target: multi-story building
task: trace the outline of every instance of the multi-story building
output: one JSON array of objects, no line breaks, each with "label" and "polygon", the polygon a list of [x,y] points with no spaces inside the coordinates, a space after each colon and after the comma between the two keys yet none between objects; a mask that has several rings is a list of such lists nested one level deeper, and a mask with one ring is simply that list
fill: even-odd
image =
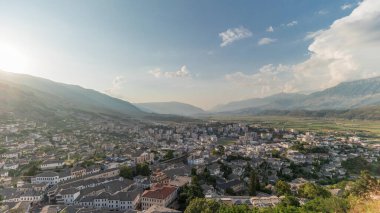
[{"label": "multi-story building", "polygon": [[178,188],[173,186],[165,185],[161,186],[157,186],[151,189],[152,190],[147,190],[142,194],[141,199],[141,208],[144,210],[148,209],[152,206],[154,205],[166,207],[171,203],[173,202],[177,195],[177,192]]}]

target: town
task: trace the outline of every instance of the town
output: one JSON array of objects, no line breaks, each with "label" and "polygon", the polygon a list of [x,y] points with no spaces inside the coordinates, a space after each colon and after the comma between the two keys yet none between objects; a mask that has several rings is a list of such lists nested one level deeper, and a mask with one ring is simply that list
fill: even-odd
[{"label": "town", "polygon": [[[246,122],[231,122],[208,120],[197,120],[186,122],[166,122],[154,123],[134,122],[91,116],[79,118],[71,117],[54,124],[23,119],[16,119],[10,114],[6,119],[2,119],[0,125],[0,178],[1,212],[106,212],[110,211],[129,212],[183,212],[194,198],[203,198],[232,205],[244,205],[254,208],[273,207],[280,204],[286,198],[282,184],[288,193],[300,195],[305,186],[323,187],[327,192],[337,196],[344,193],[344,188],[336,186],[338,182],[356,179],[365,166],[379,170],[380,146],[370,143],[353,132],[306,132],[295,129],[288,129],[267,127],[261,124]],[[299,196],[295,199],[302,205],[311,199],[307,196]]]}]

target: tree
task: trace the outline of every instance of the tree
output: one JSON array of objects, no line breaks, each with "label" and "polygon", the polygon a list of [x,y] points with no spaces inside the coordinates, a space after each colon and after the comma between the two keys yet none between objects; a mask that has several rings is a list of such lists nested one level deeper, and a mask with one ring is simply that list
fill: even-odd
[{"label": "tree", "polygon": [[225,193],[229,195],[234,196],[235,194],[234,190],[231,188],[227,188],[225,191]]},{"label": "tree", "polygon": [[318,197],[306,203],[302,208],[305,212],[316,212],[337,213],[343,213],[347,212],[349,208],[349,204],[347,200],[342,198],[337,197],[333,197],[327,198]]},{"label": "tree", "polygon": [[277,193],[279,196],[284,195],[290,195],[291,193],[291,189],[290,185],[287,182],[281,180],[277,181],[277,182],[275,186],[275,189]]},{"label": "tree", "polygon": [[359,174],[361,170],[368,170],[372,167],[371,166],[368,161],[363,158],[364,157],[359,156],[358,157],[347,159],[347,160],[342,162],[342,167],[346,169],[349,173],[355,174]]},{"label": "tree", "polygon": [[220,169],[223,173],[223,177],[226,178],[228,178],[229,175],[232,174],[232,168],[227,165],[226,165],[222,163],[219,164],[221,164]]},{"label": "tree", "polygon": [[124,166],[120,168],[120,176],[124,178],[131,179],[133,179],[134,175],[134,174],[133,170],[129,167],[128,166]]},{"label": "tree", "polygon": [[212,213],[219,212],[220,207],[221,209],[221,204],[218,202],[213,200],[209,200],[200,198],[194,198],[187,207],[185,211],[185,213]]},{"label": "tree", "polygon": [[178,201],[180,205],[180,210],[185,209],[185,207],[189,205],[192,200],[196,198],[204,198],[203,190],[202,189],[197,178],[197,176],[193,176],[192,181],[190,185],[187,185],[180,190],[179,195]]},{"label": "tree", "polygon": [[355,196],[367,198],[365,197],[368,197],[370,193],[374,191],[379,190],[380,187],[378,181],[377,182],[376,178],[372,177],[371,176],[368,171],[361,171],[361,175],[359,177],[352,185],[350,191],[349,189],[349,193]]},{"label": "tree", "polygon": [[300,205],[300,204],[297,198],[293,196],[286,195],[285,198],[282,199],[280,205],[285,206],[292,206],[299,207]]},{"label": "tree", "polygon": [[191,174],[192,176],[196,176],[197,175],[197,171],[196,168],[192,168],[191,170]]},{"label": "tree", "polygon": [[326,198],[331,196],[331,193],[322,187],[313,183],[307,183],[305,184],[304,184],[299,188],[298,193],[301,197],[305,198],[312,199],[319,197]]},{"label": "tree", "polygon": [[257,175],[255,171],[253,170],[252,170],[250,175],[248,187],[248,191],[250,196],[255,196],[257,191],[259,188],[259,180]]},{"label": "tree", "polygon": [[145,164],[137,164],[136,167],[136,174],[139,175],[145,176],[149,176],[151,173],[149,166],[147,163],[143,163]]},{"label": "tree", "polygon": [[33,165],[22,175],[27,176],[35,176],[39,170],[38,166],[37,165]]},{"label": "tree", "polygon": [[174,157],[174,151],[172,150],[168,150],[164,156],[163,159],[166,160],[173,159]]}]

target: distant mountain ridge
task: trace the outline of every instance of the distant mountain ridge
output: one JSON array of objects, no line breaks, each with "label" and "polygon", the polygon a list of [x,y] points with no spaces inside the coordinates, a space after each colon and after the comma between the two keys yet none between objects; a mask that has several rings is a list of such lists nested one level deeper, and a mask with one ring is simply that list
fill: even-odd
[{"label": "distant mountain ridge", "polygon": [[196,107],[192,105],[178,102],[150,102],[148,103],[136,103],[135,106],[136,106],[143,111],[148,112],[150,112],[160,114],[170,114],[186,116],[191,116],[201,114],[206,112],[202,109],[198,107]]},{"label": "distant mountain ridge", "polygon": [[231,112],[235,113],[251,111],[257,113],[264,110],[336,110],[351,109],[363,107],[380,105],[380,77],[372,78],[341,83],[336,86],[317,92],[308,95],[298,94],[291,94],[283,93],[270,96],[263,98],[257,98],[234,102],[233,102],[215,107],[212,111],[217,113],[226,112]]},{"label": "distant mountain ridge", "polygon": [[119,114],[128,117],[138,117],[146,115],[146,113],[140,110],[129,102],[114,98],[96,91],[77,86],[54,82],[49,80],[22,74],[17,74],[0,71],[0,86],[1,90],[0,97],[0,111],[9,111],[20,114],[26,114],[30,113],[35,115],[44,116],[48,114],[52,115],[66,111],[76,110],[94,113],[103,113],[113,115]]}]

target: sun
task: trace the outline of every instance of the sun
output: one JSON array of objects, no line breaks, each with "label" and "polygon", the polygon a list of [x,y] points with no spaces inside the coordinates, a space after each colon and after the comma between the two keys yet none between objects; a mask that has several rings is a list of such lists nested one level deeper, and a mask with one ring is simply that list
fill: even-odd
[{"label": "sun", "polygon": [[23,53],[22,49],[10,44],[0,42],[0,70],[7,71],[7,72],[22,73],[26,74],[28,73],[29,63],[28,57]]}]

